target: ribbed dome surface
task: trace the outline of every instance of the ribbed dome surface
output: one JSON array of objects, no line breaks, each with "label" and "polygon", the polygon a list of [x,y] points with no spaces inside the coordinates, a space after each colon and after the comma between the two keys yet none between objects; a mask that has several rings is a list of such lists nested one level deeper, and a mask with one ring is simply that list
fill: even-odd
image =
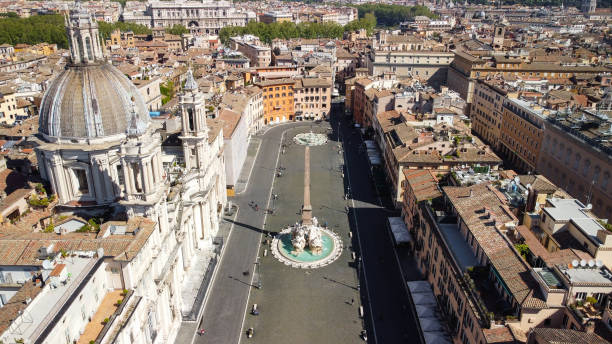
[{"label": "ribbed dome surface", "polygon": [[[41,103],[39,131],[50,136],[66,138],[92,138],[109,136],[126,133],[128,126],[137,126],[137,132],[144,132],[150,120],[146,106],[135,86],[118,69],[107,63],[86,65],[70,66],[55,79],[44,95]],[[132,118],[133,109],[136,114],[136,118]]]}]

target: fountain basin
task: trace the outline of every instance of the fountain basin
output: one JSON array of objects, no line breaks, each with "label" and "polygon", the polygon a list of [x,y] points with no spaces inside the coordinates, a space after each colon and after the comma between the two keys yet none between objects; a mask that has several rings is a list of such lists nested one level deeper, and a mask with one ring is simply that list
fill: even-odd
[{"label": "fountain basin", "polygon": [[336,234],[324,228],[320,228],[322,243],[322,251],[318,254],[314,253],[307,246],[302,252],[295,252],[291,239],[291,226],[280,232],[272,241],[271,250],[272,254],[280,261],[285,264],[297,268],[304,268],[308,269],[322,267],[330,264],[338,258],[342,252],[342,242]]},{"label": "fountain basin", "polygon": [[318,254],[310,250],[310,248],[306,248],[300,252],[295,252],[291,240],[291,233],[280,234],[279,241],[279,252],[286,258],[299,262],[314,262],[325,258],[332,253],[334,246],[334,242],[332,237],[325,233],[323,233],[321,237],[322,241],[322,251]]}]

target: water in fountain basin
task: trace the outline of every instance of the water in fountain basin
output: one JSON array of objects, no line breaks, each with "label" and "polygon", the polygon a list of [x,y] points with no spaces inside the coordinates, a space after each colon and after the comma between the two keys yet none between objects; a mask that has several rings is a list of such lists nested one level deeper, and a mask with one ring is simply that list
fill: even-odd
[{"label": "water in fountain basin", "polygon": [[314,262],[320,260],[329,256],[333,249],[334,245],[333,239],[326,233],[322,233],[322,250],[320,254],[315,254],[311,252],[309,248],[305,248],[303,251],[298,254],[293,253],[294,250],[291,241],[291,235],[288,233],[280,236],[281,245],[279,245],[279,250],[283,256],[294,261],[303,262]]}]

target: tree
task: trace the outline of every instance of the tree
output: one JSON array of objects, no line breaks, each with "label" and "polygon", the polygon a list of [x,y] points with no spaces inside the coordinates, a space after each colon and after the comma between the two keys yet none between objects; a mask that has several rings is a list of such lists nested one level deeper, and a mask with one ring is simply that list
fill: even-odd
[{"label": "tree", "polygon": [[143,34],[147,34],[147,35],[152,33],[151,29],[150,29],[143,25],[133,23],[129,23],[121,22],[110,23],[99,21],[98,23],[99,33],[103,39],[109,39],[111,34],[114,30],[118,29],[122,32],[132,31],[135,34],[139,35]]},{"label": "tree", "polygon": [[184,26],[179,24],[175,24],[170,28],[166,28],[165,31],[167,33],[175,35],[180,35],[191,32]]},{"label": "tree", "polygon": [[174,97],[174,83],[169,80],[164,83],[160,85],[160,92],[162,95],[162,104],[166,104],[169,101]]},{"label": "tree", "polygon": [[375,17],[378,25],[384,27],[390,27],[399,25],[399,23],[406,21],[415,17],[416,16],[426,16],[430,18],[436,18],[437,16],[430,11],[428,7],[419,5],[415,6],[407,6],[370,3],[356,6],[358,10],[359,18],[363,18],[368,14],[372,13]]},{"label": "tree", "polygon": [[0,19],[0,44],[9,44],[14,45],[23,43],[32,45],[45,42],[52,44],[56,44],[61,48],[68,48],[68,41],[65,34],[64,23],[64,18],[60,15],[38,15],[25,18],[19,18],[8,13],[5,18]]}]

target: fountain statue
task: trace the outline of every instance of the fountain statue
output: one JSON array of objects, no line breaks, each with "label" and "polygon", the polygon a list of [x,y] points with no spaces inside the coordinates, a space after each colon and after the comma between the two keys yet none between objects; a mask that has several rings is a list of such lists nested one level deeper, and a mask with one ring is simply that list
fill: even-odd
[{"label": "fountain statue", "polygon": [[301,223],[296,223],[291,230],[293,248],[295,253],[300,253],[307,247],[310,251],[312,253],[316,255],[321,253],[322,249],[321,227],[319,227],[317,219],[312,216],[312,207],[310,201],[310,147],[306,145],[305,152],[305,162],[304,185],[304,203],[302,211],[302,219]]}]

